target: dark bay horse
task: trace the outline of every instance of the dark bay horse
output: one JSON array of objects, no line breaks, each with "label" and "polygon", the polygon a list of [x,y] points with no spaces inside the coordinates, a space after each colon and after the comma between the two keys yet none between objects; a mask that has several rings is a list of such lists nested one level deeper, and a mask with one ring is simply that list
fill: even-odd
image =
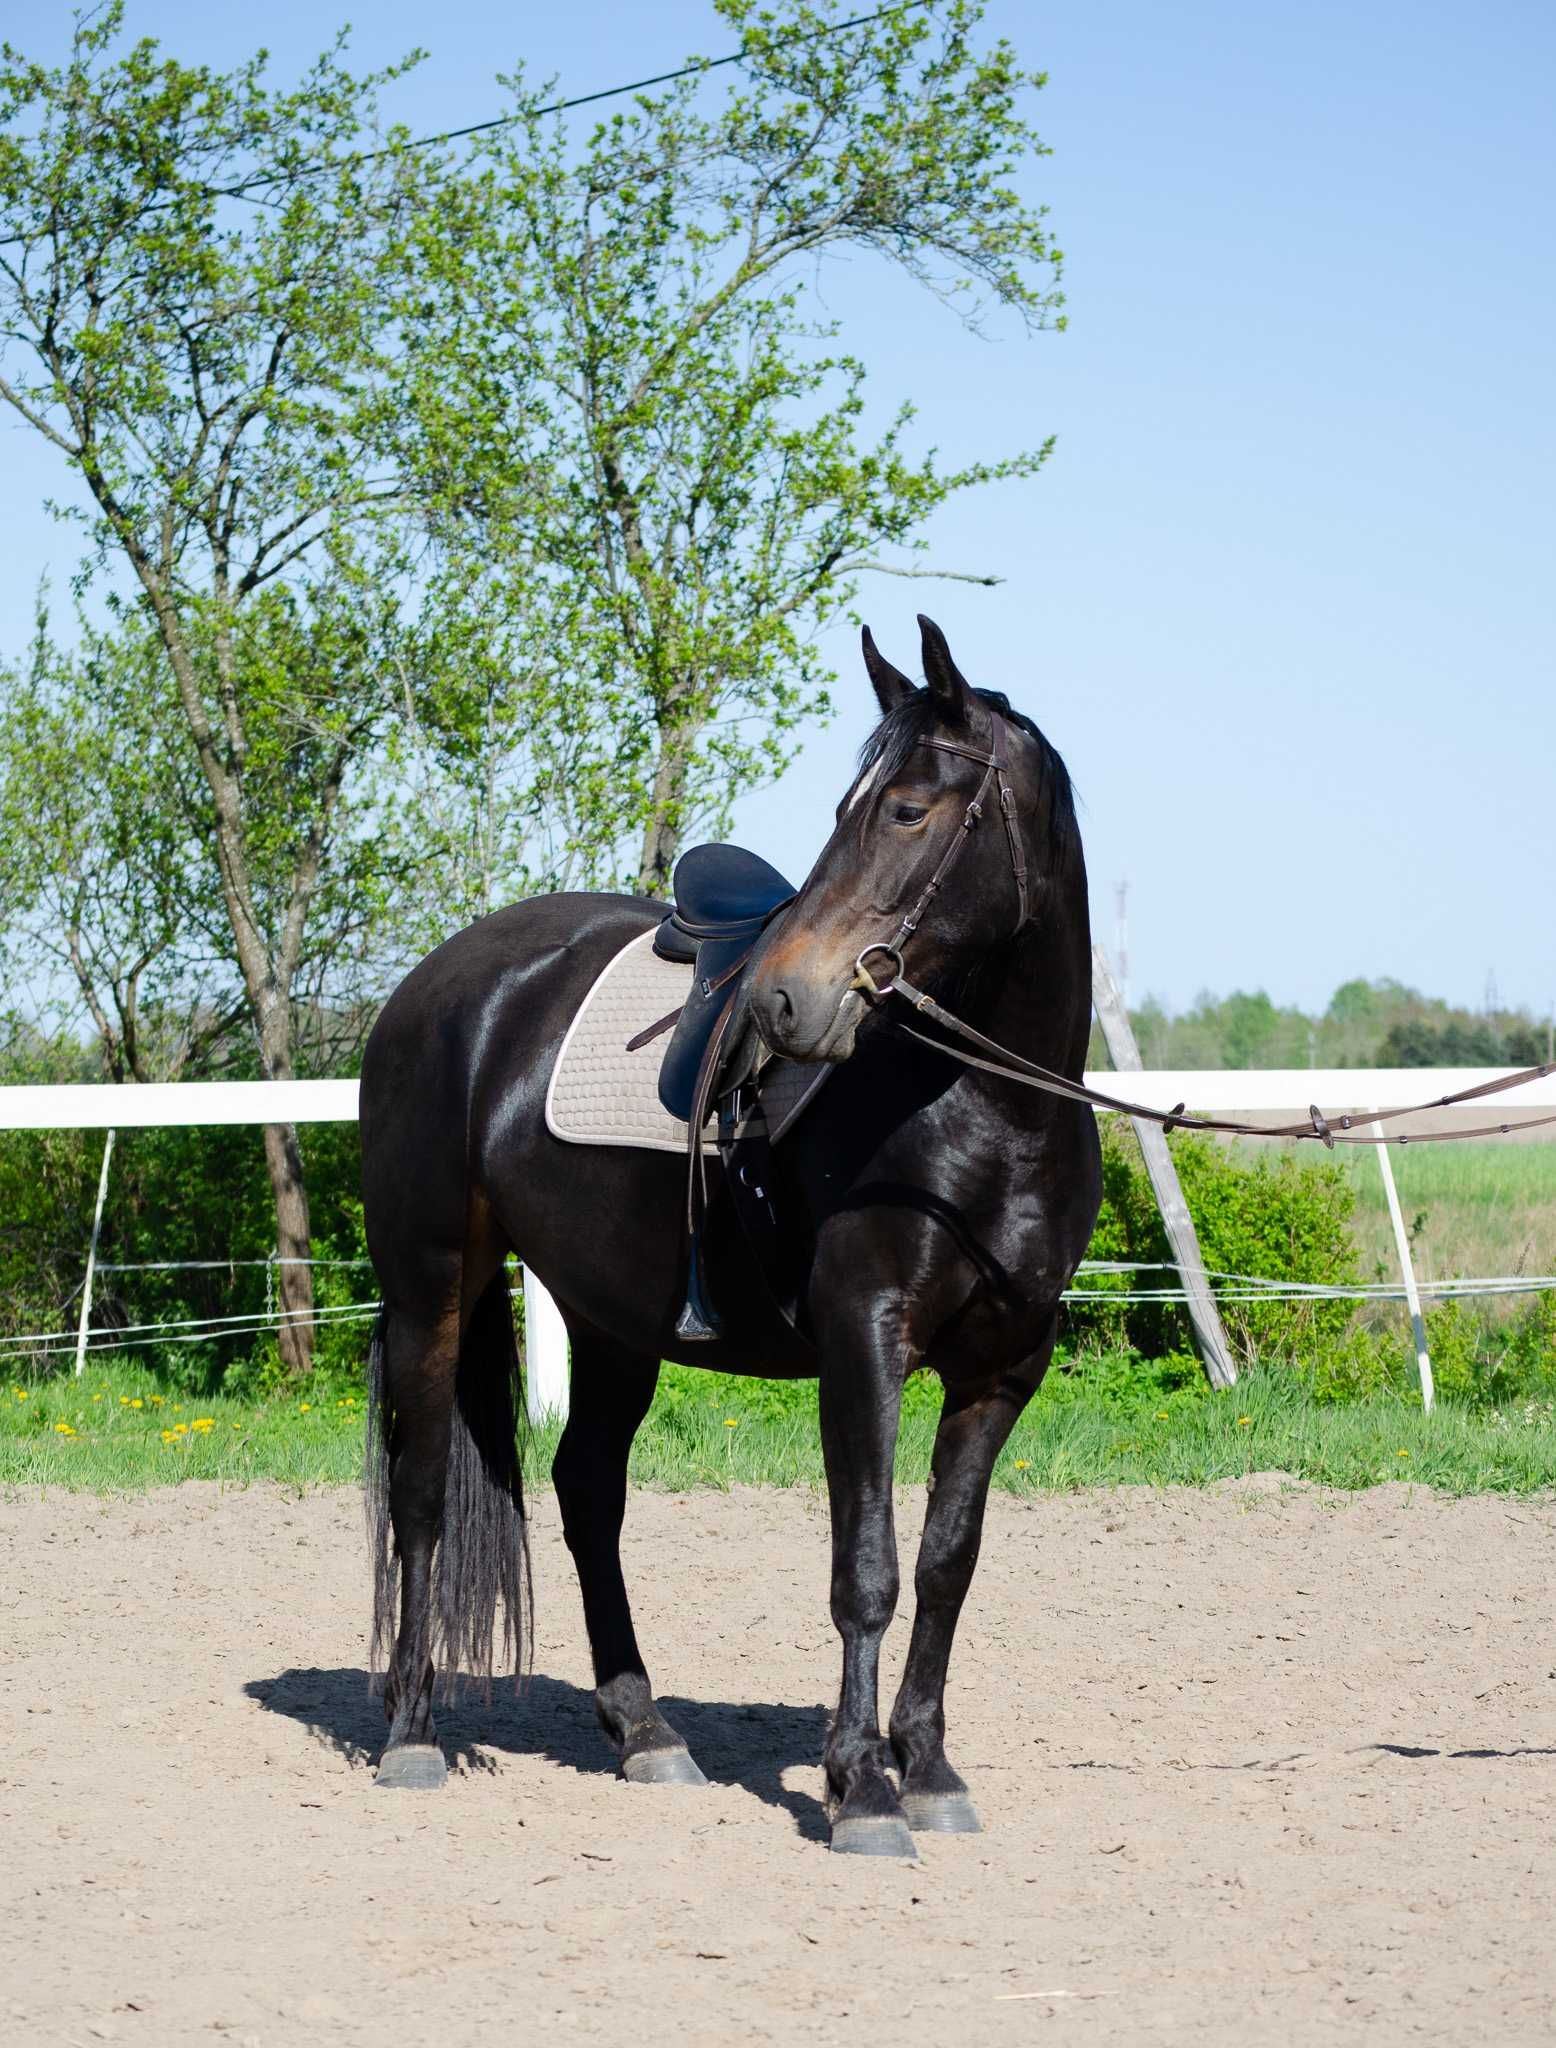
[{"label": "dark bay horse", "polygon": [[[911,1829],[972,1830],[979,1820],[944,1747],[944,1692],[954,1632],[980,1546],[987,1491],[997,1455],[1049,1365],[1060,1297],[1087,1245],[1100,1199],[1099,1149],[1091,1109],[975,1072],[895,1032],[860,991],[856,964],[866,948],[898,945],[914,978],[1008,1048],[1079,1078],[1091,1014],[1085,868],[1064,764],[1032,723],[961,676],[937,627],[921,619],[926,688],[918,689],[865,639],[865,659],[882,712],[829,840],[795,901],[761,940],[747,985],[751,1021],[770,1051],[791,1060],[847,1062],[771,1155],[776,1206],[801,1228],[805,1338],[778,1314],[714,1172],[705,1265],[724,1326],[715,1342],[683,1343],[674,1332],[685,1288],[684,1163],[661,1151],[570,1146],[548,1132],[543,1099],[561,1038],[606,961],[663,914],[662,904],[627,896],[566,894],[525,901],[464,930],[419,964],[389,999],[365,1050],[360,1106],[367,1236],[385,1302],[374,1345],[369,1483],[376,1521],[375,1646],[388,1651],[383,1785],[435,1785],[446,1773],[431,1715],[435,1661],[489,1673],[499,1609],[507,1661],[521,1663],[529,1582],[516,1438],[518,1369],[504,1257],[514,1251],[559,1301],[571,1342],[571,1412],[553,1466],[562,1523],[581,1585],[602,1726],[631,1782],[704,1782],[682,1739],[658,1710],[635,1636],[619,1557],[629,1446],[652,1401],[661,1359],[767,1377],[817,1377],[832,1526],[831,1610],[843,1648],[841,1694],[824,1753],[834,1849],[911,1855]],[[883,1737],[878,1710],[878,1653],[899,1596],[891,1485],[902,1385],[922,1365],[944,1382],[905,1672]]]}]

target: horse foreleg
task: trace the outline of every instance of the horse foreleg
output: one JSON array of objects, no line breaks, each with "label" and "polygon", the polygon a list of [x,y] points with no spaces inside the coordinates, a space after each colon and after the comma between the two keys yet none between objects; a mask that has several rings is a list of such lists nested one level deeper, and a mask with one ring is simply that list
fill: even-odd
[{"label": "horse foreleg", "polygon": [[572,1362],[569,1418],[554,1460],[553,1475],[565,1536],[579,1580],[596,1681],[595,1703],[599,1722],[618,1753],[622,1776],[632,1783],[706,1784],[680,1733],[667,1722],[657,1706],[636,1639],[620,1560],[620,1538],[625,1512],[628,1457],[632,1440],[652,1401],[659,1369],[655,1357],[626,1352],[594,1333],[570,1326]]},{"label": "horse foreleg", "polygon": [[939,1832],[978,1832],[981,1824],[964,1782],[946,1758],[944,1694],[954,1634],[978,1558],[989,1484],[995,1461],[1047,1367],[1052,1337],[1040,1350],[991,1387],[970,1394],[947,1389],[934,1447],[929,1501],[915,1573],[916,1612],[903,1677],[890,1719],[891,1742],[901,1774],[903,1808],[912,1829]]},{"label": "horse foreleg", "polygon": [[844,1647],[840,1700],[825,1751],[832,1850],[879,1855],[912,1856],[914,1844],[888,1772],[889,1753],[879,1727],[878,1680],[881,1641],[895,1611],[899,1587],[892,1498],[893,1469],[901,1390],[900,1370],[881,1339],[862,1341],[842,1369],[829,1371],[824,1360],[820,1383],[820,1418],[832,1522],[831,1613]]}]

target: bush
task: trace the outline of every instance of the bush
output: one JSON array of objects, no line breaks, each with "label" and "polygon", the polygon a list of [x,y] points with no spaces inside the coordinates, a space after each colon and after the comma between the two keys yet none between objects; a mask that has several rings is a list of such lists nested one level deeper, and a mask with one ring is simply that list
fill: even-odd
[{"label": "bush", "polygon": [[1556,1394],[1556,1292],[1545,1292],[1531,1298],[1515,1320],[1492,1376],[1491,1399],[1498,1400],[1521,1397],[1547,1399]]},{"label": "bush", "polygon": [[[1351,1230],[1354,1189],[1345,1169],[1326,1159],[1313,1162],[1284,1152],[1250,1157],[1201,1134],[1180,1133],[1168,1139],[1208,1271],[1348,1287],[1358,1278],[1358,1252]],[[1168,1267],[1173,1256],[1132,1128],[1120,1117],[1103,1123],[1103,1204],[1089,1252],[1090,1258]],[[1080,1283],[1102,1296],[1096,1307],[1072,1305],[1066,1323],[1067,1342],[1088,1352],[1131,1350],[1149,1359],[1193,1351],[1188,1313],[1178,1304],[1107,1301],[1138,1286],[1173,1285],[1172,1272],[1088,1276]],[[1222,1318],[1239,1361],[1308,1365],[1346,1339],[1353,1313],[1348,1301],[1300,1300],[1224,1300]]]},{"label": "bush", "polygon": [[1400,1350],[1396,1343],[1363,1326],[1354,1323],[1343,1335],[1313,1349],[1307,1368],[1307,1385],[1314,1401],[1325,1406],[1367,1400],[1386,1393],[1406,1391],[1415,1381],[1414,1352]]},{"label": "bush", "polygon": [[[1475,1304],[1455,1298],[1426,1310],[1426,1334],[1436,1394],[1444,1402],[1483,1406],[1552,1398],[1556,1393],[1556,1293],[1536,1294],[1511,1317],[1496,1317]],[[1415,1360],[1408,1333],[1403,1345],[1403,1369],[1415,1380]]]},{"label": "bush", "polygon": [[[220,1127],[125,1130],[116,1143],[104,1216],[92,1318],[94,1332],[261,1312],[268,1302],[266,1260],[274,1250],[274,1216],[259,1129]],[[75,1325],[103,1147],[100,1131],[0,1132],[0,1335],[68,1331]],[[364,1260],[357,1130],[345,1124],[306,1126],[301,1133],[309,1190],[315,1259]],[[216,1389],[235,1371],[234,1391],[263,1388],[274,1338],[239,1324],[231,1334],[194,1344],[165,1340],[121,1353],[144,1360],[169,1385],[194,1395]],[[318,1325],[315,1356],[325,1373],[361,1376],[366,1343],[364,1323],[347,1318]],[[315,1268],[315,1292],[321,1307],[376,1301],[377,1285],[370,1268],[343,1264]],[[208,1261],[204,1270],[114,1272],[113,1266]],[[36,1373],[70,1369],[68,1350],[35,1358]]]}]

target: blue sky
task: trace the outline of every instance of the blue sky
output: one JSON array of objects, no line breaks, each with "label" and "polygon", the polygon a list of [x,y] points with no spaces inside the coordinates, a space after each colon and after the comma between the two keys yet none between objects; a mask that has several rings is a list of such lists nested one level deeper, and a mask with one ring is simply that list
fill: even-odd
[{"label": "blue sky", "polygon": [[[865,262],[828,270],[826,297],[870,367],[880,405],[915,399],[923,434],[950,462],[1058,438],[1040,478],[967,497],[931,528],[932,563],[1004,576],[997,590],[869,578],[860,606],[899,665],[916,666],[914,610],[932,611],[973,679],[1007,689],[1063,750],[1080,789],[1098,934],[1112,943],[1114,884],[1130,880],[1131,989],[1183,1007],[1201,989],[1256,988],[1313,1007],[1350,975],[1388,975],[1477,1006],[1492,973],[1502,998],[1546,1013],[1556,996],[1551,810],[1556,753],[1553,647],[1551,334],[1556,324],[1556,139],[1549,113],[1556,17],[1547,6],[1065,6],[1050,10],[993,0],[988,21],[1050,75],[1038,121],[1054,152],[1029,178],[1067,254],[1068,334],[976,340],[902,281]],[[396,89],[391,109],[415,127],[453,126],[501,109],[491,76],[517,58],[583,92],[728,46],[728,31],[701,5],[510,10],[483,0],[380,0],[359,19],[353,47],[364,64],[427,42],[430,62]],[[796,873],[820,846],[873,706],[846,629],[826,643],[842,673],[838,715],[779,786],[742,803],[735,834]],[[18,651],[40,570],[63,587],[76,547],[39,509],[57,474],[25,437],[5,425],[0,457],[0,641]],[[131,0],[130,23],[192,58],[231,63],[262,33],[283,76],[312,54],[336,17],[286,0],[253,15],[175,0]],[[17,38],[32,55],[60,47],[64,8]]]}]

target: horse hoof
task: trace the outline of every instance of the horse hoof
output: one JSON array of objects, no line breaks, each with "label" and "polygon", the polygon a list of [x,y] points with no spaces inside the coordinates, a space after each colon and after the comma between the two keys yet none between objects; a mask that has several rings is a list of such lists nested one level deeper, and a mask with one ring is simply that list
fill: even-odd
[{"label": "horse hoof", "polygon": [[917,1856],[912,1835],[905,1820],[895,1816],[843,1816],[833,1823],[829,1848],[831,1852],[913,1860]]},{"label": "horse hoof", "polygon": [[621,1774],[628,1783],[704,1787],[709,1782],[685,1748],[664,1748],[640,1751],[626,1758],[621,1765]]},{"label": "horse hoof", "polygon": [[374,1779],[377,1786],[393,1789],[429,1790],[442,1787],[449,1775],[440,1749],[436,1745],[404,1744],[385,1752]]},{"label": "horse hoof", "polygon": [[900,1798],[908,1825],[915,1833],[966,1834],[982,1832],[982,1824],[970,1797],[965,1793],[928,1793],[905,1790]]}]

